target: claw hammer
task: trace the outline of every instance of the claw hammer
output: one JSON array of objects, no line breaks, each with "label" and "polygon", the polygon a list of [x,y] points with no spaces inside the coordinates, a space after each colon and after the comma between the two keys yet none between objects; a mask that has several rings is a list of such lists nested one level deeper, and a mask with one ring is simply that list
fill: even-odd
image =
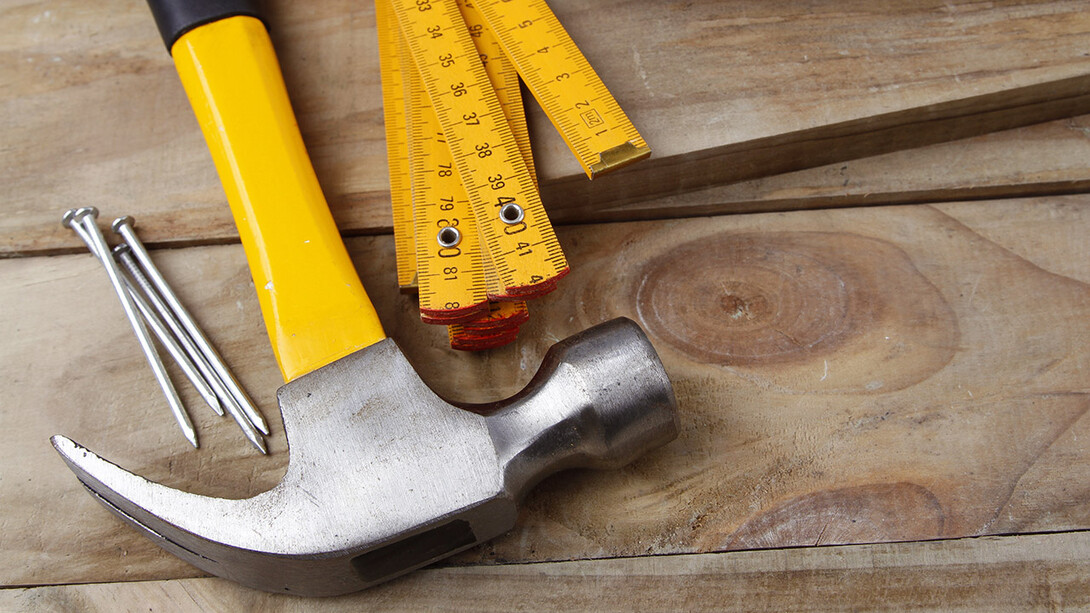
[{"label": "claw hammer", "polygon": [[265,25],[253,3],[236,0],[148,0],[212,153],[242,240],[273,349],[286,383],[277,393],[290,453],[287,474],[274,488],[248,499],[224,499],[197,495],[154,483],[111,463],[60,434],[51,438],[54,446],[92,496],[165,549],[206,571],[261,590],[312,596],[340,595],[380,583],[498,536],[515,526],[516,504],[534,484],[555,471],[577,466],[616,468],[677,437],[676,403],[670,382],[650,342],[635,323],[621,317],[554,344],[531,382],[514,397],[486,406],[456,406],[438,397],[423,383],[394,342],[386,336],[343,245],[303,145]]}]

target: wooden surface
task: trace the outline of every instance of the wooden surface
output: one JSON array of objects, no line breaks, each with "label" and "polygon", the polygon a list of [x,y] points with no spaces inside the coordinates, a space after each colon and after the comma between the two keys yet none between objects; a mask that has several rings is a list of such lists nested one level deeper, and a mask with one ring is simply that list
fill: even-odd
[{"label": "wooden surface", "polygon": [[[529,497],[515,532],[456,559],[461,564],[540,561],[941,538],[1090,528],[1090,437],[1085,373],[1090,357],[1090,252],[1087,196],[1023,200],[800,212],[657,222],[619,223],[561,229],[560,238],[577,263],[563,290],[535,304],[533,319],[516,345],[485,355],[458,355],[445,348],[443,331],[417,323],[412,300],[396,293],[391,269],[392,241],[388,236],[352,239],[348,244],[384,322],[428,383],[444,396],[470,402],[506,397],[527,381],[546,347],[557,339],[614,316],[634,317],[649,332],[675,385],[683,415],[680,439],[618,472],[575,472],[548,479]],[[16,391],[20,410],[3,412],[3,480],[0,576],[5,584],[77,583],[192,576],[197,573],[119,522],[88,497],[45,441],[59,431],[152,480],[201,493],[246,497],[278,481],[288,457],[272,399],[278,375],[263,333],[240,247],[232,245],[167,251],[159,258],[274,424],[270,458],[250,453],[231,424],[197,411],[204,449],[194,453],[176,433],[96,264],[88,254],[0,261],[7,289],[1,301],[4,389]]]},{"label": "wooden surface", "polygon": [[[269,3],[303,129],[363,280],[385,325],[430,386],[450,399],[477,403],[511,395],[528,381],[549,344],[613,316],[631,316],[648,331],[676,388],[683,426],[678,440],[615,472],[572,471],[549,478],[528,496],[513,532],[435,567],[362,594],[319,602],[273,597],[205,577],[122,524],[87,495],[47,442],[61,432],[137,473],[200,494],[241,497],[265,490],[281,478],[289,456],[275,402],[279,380],[246,266],[207,155],[142,2],[134,0],[104,9],[74,2],[0,4],[0,84],[4,216],[0,231],[0,610],[291,610],[450,609],[1080,610],[1090,607],[1090,238],[1090,114],[914,149],[905,147],[1025,121],[1048,106],[1074,115],[1070,87],[1083,86],[1088,28],[1078,3],[811,3],[798,7],[746,2],[598,3],[623,17],[584,47],[662,157],[611,182],[579,183],[579,196],[561,197],[571,171],[548,130],[536,129],[553,217],[574,270],[555,294],[536,302],[517,344],[483,355],[449,351],[443,330],[418,323],[414,301],[395,290],[373,62],[372,15],[367,5]],[[178,433],[99,266],[58,226],[61,211],[81,203],[135,216],[157,249],[154,256],[272,423],[269,457],[255,455],[232,424],[198,408],[196,393],[184,387],[203,446],[194,452]],[[553,5],[578,39],[596,31],[586,3],[556,0]],[[755,153],[750,169],[729,166],[736,152],[767,145],[782,161]],[[678,53],[703,73],[692,79],[664,63]],[[813,169],[729,184],[729,178],[802,166]],[[914,138],[895,137],[882,125],[905,119]],[[636,200],[624,191],[635,184],[666,196]],[[985,106],[1013,102],[1021,110],[973,115]],[[978,119],[953,127],[943,118],[962,112]],[[887,149],[890,153],[822,166],[829,161]]]},{"label": "wooden surface", "polygon": [[[884,2],[825,0],[801,4],[750,0],[679,2],[554,0],[553,7],[655,151],[652,159],[617,175],[588,183],[545,118],[531,105],[536,160],[545,184],[543,198],[560,222],[617,219],[597,212],[620,207],[647,209],[650,196],[676,196],[706,187],[1090,112],[1090,16],[1078,0],[1029,2]],[[125,0],[100,8],[76,0],[48,1],[7,2],[0,7],[0,83],[5,83],[0,129],[6,138],[0,156],[5,191],[0,222],[0,252],[9,255],[74,250],[79,244],[56,224],[56,209],[78,203],[131,213],[138,206],[151,241],[184,244],[235,238],[209,158],[168,56],[141,0]],[[329,0],[318,3],[267,2],[276,42],[305,138],[339,223],[348,233],[381,233],[390,227],[373,15],[370,3]],[[1084,166],[1067,170],[1034,158],[1019,182],[1054,171],[1053,181],[1086,181]],[[948,187],[957,174],[944,171],[933,180]],[[773,208],[804,206],[781,198]],[[1056,159],[1060,152],[1040,150],[1045,159]]]},{"label": "wooden surface", "polygon": [[503,566],[429,569],[359,594],[316,601],[256,592],[216,578],[168,581],[45,587],[0,591],[0,608],[10,611],[83,611],[91,613],[125,610],[284,611],[350,612],[379,610],[488,611],[592,610],[597,611],[754,610],[787,611],[842,610],[1042,611],[1083,610],[1090,606],[1086,551],[1090,548],[1090,534],[1082,533],[987,538],[929,543],[910,543],[744,552]]},{"label": "wooden surface", "polygon": [[549,214],[562,223],[648,219],[667,219],[692,216],[911,203],[925,203],[1078,193],[1090,190],[1090,116],[1085,115],[960,140],[832,164],[789,173],[679,193],[655,199],[592,207],[583,206],[578,200],[551,203]]}]

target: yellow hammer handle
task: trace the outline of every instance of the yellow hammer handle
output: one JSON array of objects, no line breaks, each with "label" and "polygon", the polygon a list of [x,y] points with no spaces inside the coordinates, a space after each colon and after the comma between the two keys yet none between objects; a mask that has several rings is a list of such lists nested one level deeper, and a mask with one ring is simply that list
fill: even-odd
[{"label": "yellow hammer handle", "polygon": [[296,123],[272,44],[263,22],[251,16],[232,16],[199,26],[182,34],[171,47],[171,54],[208,145],[224,187],[249,263],[268,333],[286,382],[385,338],[385,333],[345,248],[317,180]]}]

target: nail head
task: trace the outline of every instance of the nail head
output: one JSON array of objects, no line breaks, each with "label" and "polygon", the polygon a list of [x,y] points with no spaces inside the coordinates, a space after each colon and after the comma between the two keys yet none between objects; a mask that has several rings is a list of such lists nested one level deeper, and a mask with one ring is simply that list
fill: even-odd
[{"label": "nail head", "polygon": [[111,228],[115,233],[119,233],[120,226],[126,225],[130,227],[130,228],[135,227],[135,221],[133,216],[125,216],[119,217],[112,222]]}]

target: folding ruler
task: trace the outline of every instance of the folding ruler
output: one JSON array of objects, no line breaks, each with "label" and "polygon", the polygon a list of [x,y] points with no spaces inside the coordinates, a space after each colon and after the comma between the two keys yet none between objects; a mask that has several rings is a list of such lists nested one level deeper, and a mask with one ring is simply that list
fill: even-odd
[{"label": "folding ruler", "polygon": [[569,268],[539,197],[519,85],[520,76],[591,178],[648,157],[650,149],[543,0],[376,0],[376,7],[399,286],[419,292],[422,321],[448,325],[451,345],[459,349],[482,349],[510,342],[529,315],[524,301],[552,291]]}]

